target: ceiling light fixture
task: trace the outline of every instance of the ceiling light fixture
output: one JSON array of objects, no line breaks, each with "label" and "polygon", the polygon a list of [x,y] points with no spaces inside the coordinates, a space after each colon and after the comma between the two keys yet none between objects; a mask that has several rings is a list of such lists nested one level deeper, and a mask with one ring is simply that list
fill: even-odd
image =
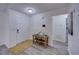
[{"label": "ceiling light fixture", "polygon": [[35,9],[31,7],[27,7],[26,9],[25,7],[25,12],[30,15],[32,15],[36,13],[36,10]]},{"label": "ceiling light fixture", "polygon": [[34,11],[32,9],[28,9],[28,12],[31,13]]}]

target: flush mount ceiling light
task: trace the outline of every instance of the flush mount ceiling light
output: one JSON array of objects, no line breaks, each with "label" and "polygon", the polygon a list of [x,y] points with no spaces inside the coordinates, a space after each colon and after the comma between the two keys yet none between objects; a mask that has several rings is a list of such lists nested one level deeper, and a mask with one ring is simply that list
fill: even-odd
[{"label": "flush mount ceiling light", "polygon": [[28,12],[31,13],[34,11],[32,9],[28,9]]},{"label": "flush mount ceiling light", "polygon": [[27,7],[25,10],[26,13],[29,14],[34,14],[36,12],[34,8],[30,7]]}]

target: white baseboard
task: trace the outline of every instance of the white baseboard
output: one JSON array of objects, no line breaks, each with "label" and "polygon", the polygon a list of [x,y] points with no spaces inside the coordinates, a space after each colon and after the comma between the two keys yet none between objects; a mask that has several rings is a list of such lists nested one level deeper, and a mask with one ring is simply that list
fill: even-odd
[{"label": "white baseboard", "polygon": [[53,47],[53,45],[48,44],[48,46]]},{"label": "white baseboard", "polygon": [[71,55],[72,55],[69,49],[67,49],[67,50],[70,56]]}]

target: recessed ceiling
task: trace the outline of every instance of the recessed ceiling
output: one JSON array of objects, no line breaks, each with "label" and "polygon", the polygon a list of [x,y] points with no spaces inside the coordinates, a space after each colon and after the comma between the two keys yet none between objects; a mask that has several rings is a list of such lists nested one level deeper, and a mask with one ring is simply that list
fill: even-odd
[{"label": "recessed ceiling", "polygon": [[62,8],[64,8],[68,6],[70,4],[66,3],[11,3],[6,5],[8,5],[8,8],[13,9],[20,12],[27,14],[25,10],[26,8],[30,7],[35,9],[37,11],[33,14],[36,14],[46,12],[57,9]]}]

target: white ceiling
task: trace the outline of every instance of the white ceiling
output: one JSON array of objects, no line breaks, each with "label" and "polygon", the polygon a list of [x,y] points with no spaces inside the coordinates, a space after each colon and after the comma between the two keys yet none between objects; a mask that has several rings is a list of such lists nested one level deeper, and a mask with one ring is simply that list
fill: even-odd
[{"label": "white ceiling", "polygon": [[34,8],[36,11],[37,12],[33,14],[43,13],[41,12],[46,12],[57,9],[62,8],[68,7],[70,5],[67,3],[15,3],[17,4],[13,3],[9,3],[11,4],[0,4],[0,6],[5,5],[9,7],[7,8],[14,9],[15,10],[26,14],[25,9],[25,8],[30,7]]}]

